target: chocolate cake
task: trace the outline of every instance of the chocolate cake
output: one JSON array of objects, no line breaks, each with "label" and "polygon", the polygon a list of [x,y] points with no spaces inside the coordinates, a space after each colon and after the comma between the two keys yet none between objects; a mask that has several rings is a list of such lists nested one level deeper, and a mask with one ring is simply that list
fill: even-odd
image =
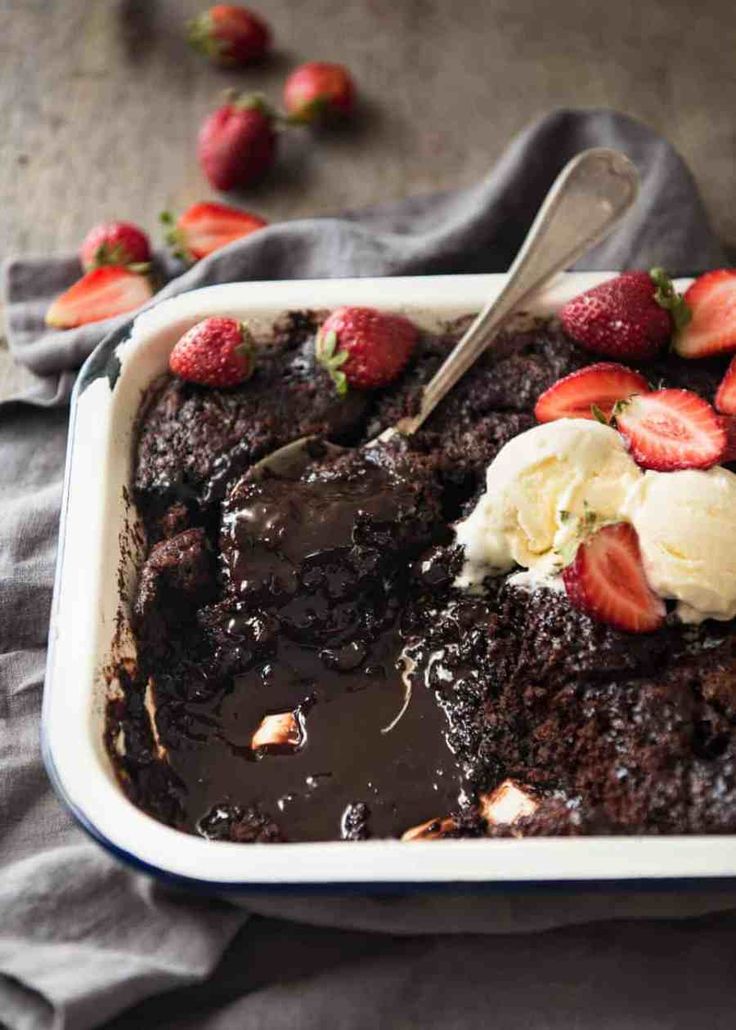
[{"label": "chocolate cake", "polygon": [[[260,345],[257,371],[245,384],[228,389],[207,388],[167,377],[154,385],[140,410],[132,492],[149,541],[131,617],[138,646],[137,666],[118,669],[119,691],[109,703],[106,741],[121,783],[133,803],[170,825],[207,838],[239,842],[560,834],[732,832],[736,829],[736,638],[733,621],[684,625],[671,610],[661,630],[637,636],[603,625],[572,607],[563,592],[524,589],[499,576],[472,593],[455,585],[463,560],[451,529],[481,492],[487,466],[507,441],[534,425],[534,401],[554,381],[592,362],[552,319],[510,329],[472,369],[409,442],[363,445],[417,407],[419,393],[464,328],[463,321],[435,334],[422,333],[409,364],[395,383],[373,391],[351,390],[343,400],[311,356],[320,314],[292,313]],[[340,457],[319,453],[298,478],[283,478],[252,467],[264,454],[305,433],[357,448]],[[649,379],[712,396],[725,364],[721,358],[696,364],[669,355],[640,368]]]}]

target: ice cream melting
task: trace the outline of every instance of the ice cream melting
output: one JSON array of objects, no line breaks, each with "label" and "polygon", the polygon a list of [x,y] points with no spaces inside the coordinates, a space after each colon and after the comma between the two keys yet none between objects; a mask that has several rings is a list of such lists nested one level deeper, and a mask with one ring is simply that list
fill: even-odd
[{"label": "ice cream melting", "polygon": [[562,589],[559,571],[573,556],[582,534],[608,522],[629,521],[637,531],[646,574],[652,588],[662,597],[678,601],[677,613],[684,622],[699,622],[707,618],[729,620],[736,615],[736,475],[722,467],[666,473],[644,472],[633,462],[620,435],[610,427],[591,420],[563,419],[534,427],[510,440],[487,469],[485,490],[472,513],[455,527],[457,539],[465,551],[465,563],[456,585],[477,590],[485,577],[516,571],[512,579],[516,585]]},{"label": "ice cream melting", "polygon": [[507,573],[517,565],[530,571],[533,583],[549,583],[559,572],[567,552],[579,535],[582,523],[594,517],[604,522],[618,518],[629,492],[643,475],[626,450],[623,440],[615,430],[598,422],[581,419],[563,419],[532,428],[508,441],[488,468],[486,476],[486,491],[469,517],[455,527],[458,541],[465,550],[466,561],[458,585],[477,587],[486,575]]}]

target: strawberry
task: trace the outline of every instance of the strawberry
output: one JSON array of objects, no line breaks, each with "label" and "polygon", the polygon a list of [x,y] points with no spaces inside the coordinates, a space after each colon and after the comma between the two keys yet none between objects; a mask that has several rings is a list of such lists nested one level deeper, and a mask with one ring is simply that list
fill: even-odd
[{"label": "strawberry", "polygon": [[559,380],[539,396],[533,413],[539,422],[547,422],[562,418],[600,419],[609,422],[616,405],[634,395],[649,392],[649,385],[642,375],[622,365],[611,363],[597,363],[579,370]]},{"label": "strawberry", "polygon": [[404,317],[364,307],[342,307],[333,311],[323,324],[316,338],[316,359],[329,372],[341,396],[345,395],[349,387],[369,389],[387,385],[399,375],[408,361],[416,341],[418,333],[416,326]]},{"label": "strawberry", "polygon": [[632,457],[641,467],[665,472],[691,468],[708,468],[720,461],[726,445],[726,433],[718,415],[709,403],[691,391],[680,389],[665,389],[643,395],[638,395],[625,402],[615,416],[617,427],[628,443]]},{"label": "strawberry", "polygon": [[684,300],[692,313],[691,320],[676,332],[673,349],[684,358],[697,358],[719,353],[736,351],[736,269],[722,269],[709,272],[696,279],[685,293]]},{"label": "strawberry", "polygon": [[183,260],[192,262],[205,257],[236,239],[246,236],[269,224],[260,216],[219,203],[202,202],[192,205],[177,219],[169,212],[163,212],[159,218],[166,227],[166,239],[176,256]]},{"label": "strawberry", "polygon": [[195,325],[178,340],[170,354],[169,367],[172,373],[185,380],[210,387],[228,387],[237,385],[250,377],[255,366],[255,347],[253,337],[245,324],[233,318],[221,316],[214,316],[203,320]]},{"label": "strawberry", "polygon": [[726,434],[726,445],[718,463],[724,464],[736,462],[736,417],[723,415],[725,416],[720,416],[720,422]]},{"label": "strawberry", "polygon": [[209,181],[215,188],[226,191],[239,187],[246,187],[264,174],[273,163],[277,142],[273,116],[263,101],[257,96],[231,98],[207,117],[201,127],[198,139],[198,159]]},{"label": "strawberry", "polygon": [[262,58],[271,47],[271,30],[267,23],[256,13],[238,5],[219,4],[212,7],[187,23],[187,36],[191,45],[215,63],[225,67],[245,66]]},{"label": "strawberry", "polygon": [[736,415],[736,357],[730,363],[726,372],[717,390],[715,398],[715,406],[718,411],[728,415]]},{"label": "strawberry", "polygon": [[284,86],[284,103],[289,116],[289,121],[304,124],[336,117],[348,117],[353,113],[355,102],[355,89],[353,80],[343,65],[320,62],[311,62],[302,65],[289,75]]},{"label": "strawberry", "polygon": [[146,303],[154,293],[151,284],[147,276],[118,265],[105,265],[88,272],[55,300],[47,312],[45,319],[47,325],[57,328],[70,328],[116,316],[135,309]]},{"label": "strawberry", "polygon": [[625,632],[636,633],[652,632],[661,627],[666,614],[666,608],[661,598],[653,592],[646,579],[636,532],[630,524],[622,522],[605,526],[580,543],[574,560],[561,573],[568,599],[573,606],[595,619]]},{"label": "strawberry", "polygon": [[[79,252],[80,261],[85,271],[105,265],[140,266],[148,264],[151,257],[150,243],[146,234],[134,224],[123,222],[100,223],[91,229],[86,235]],[[133,271],[146,271],[137,266]]]},{"label": "strawberry", "polygon": [[621,359],[646,360],[653,358],[669,340],[674,326],[682,325],[688,316],[682,300],[675,292],[671,281],[661,269],[654,269],[649,273],[642,271],[630,271],[597,286],[570,300],[561,311],[560,318],[565,331],[584,348],[594,353]]}]

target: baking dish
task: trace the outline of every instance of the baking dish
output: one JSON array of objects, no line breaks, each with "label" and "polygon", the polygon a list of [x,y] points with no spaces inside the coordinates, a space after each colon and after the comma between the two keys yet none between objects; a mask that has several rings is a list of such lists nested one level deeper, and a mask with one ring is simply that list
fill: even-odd
[{"label": "baking dish", "polygon": [[[82,825],[111,852],[151,872],[211,890],[319,886],[371,889],[452,884],[522,884],[567,881],[707,879],[736,876],[736,837],[607,837],[465,840],[405,844],[387,841],[239,845],[196,838],[159,823],[129,802],[118,786],[102,740],[107,683],[105,673],[113,658],[132,652],[120,591],[134,582],[138,552],[132,515],[124,494],[130,476],[132,430],[143,389],[165,369],[169,352],[179,335],[202,317],[217,313],[248,319],[256,331],[267,329],[278,314],[289,308],[328,308],[343,304],[370,305],[403,312],[425,327],[477,309],[504,285],[504,275],[451,276],[226,284],[205,288],[159,303],[107,338],[82,368],[73,400],[62,510],[58,564],[51,619],[42,731],[44,758],[55,788]],[[534,313],[547,313],[614,273],[570,273],[560,277],[529,306]]]}]

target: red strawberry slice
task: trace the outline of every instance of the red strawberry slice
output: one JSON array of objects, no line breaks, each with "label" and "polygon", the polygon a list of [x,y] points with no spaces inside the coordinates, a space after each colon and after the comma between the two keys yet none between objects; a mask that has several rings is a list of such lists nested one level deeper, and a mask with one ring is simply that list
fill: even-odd
[{"label": "red strawberry slice", "polygon": [[601,417],[609,421],[616,404],[636,394],[648,393],[650,389],[644,376],[622,365],[603,362],[586,367],[559,380],[539,396],[533,413],[539,422],[547,422],[563,418],[575,418],[592,419]]},{"label": "red strawberry slice", "polygon": [[66,329],[109,318],[134,310],[146,303],[154,293],[148,277],[121,266],[106,265],[88,272],[70,288],[56,299],[47,312],[45,320],[49,326]]},{"label": "red strawberry slice", "polygon": [[617,428],[627,441],[633,458],[643,468],[661,471],[672,471],[691,468],[708,468],[721,460],[726,444],[726,432],[718,415],[709,403],[691,391],[678,389],[666,389],[631,398],[616,416]]},{"label": "red strawberry slice", "polygon": [[686,292],[684,299],[692,314],[691,320],[677,331],[674,340],[674,349],[682,356],[688,358],[698,358],[718,353],[736,351],[736,269],[722,269],[709,272],[696,279]]},{"label": "red strawberry slice", "polygon": [[718,388],[715,398],[715,406],[718,411],[728,415],[736,415],[736,357],[731,362]]},{"label": "red strawberry slice", "polygon": [[666,614],[666,608],[661,598],[653,592],[646,579],[636,532],[630,524],[621,522],[603,527],[580,544],[573,562],[563,570],[562,576],[567,595],[572,605],[595,619],[625,632],[640,633],[652,632],[661,627]]},{"label": "red strawberry slice", "polygon": [[205,257],[235,240],[246,236],[269,224],[256,214],[219,203],[203,202],[192,205],[176,221],[170,212],[163,212],[159,218],[167,228],[166,239],[176,256],[186,261],[195,261]]}]

